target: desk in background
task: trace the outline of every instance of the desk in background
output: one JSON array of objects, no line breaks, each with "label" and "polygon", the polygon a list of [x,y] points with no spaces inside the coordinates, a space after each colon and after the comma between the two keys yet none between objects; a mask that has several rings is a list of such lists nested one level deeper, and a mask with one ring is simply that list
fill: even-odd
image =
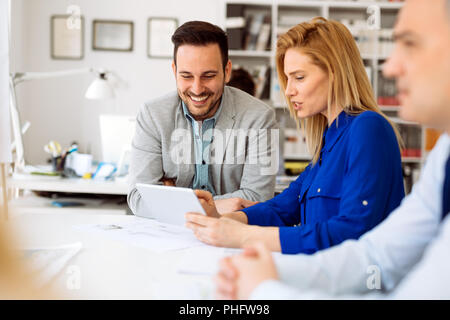
[{"label": "desk in background", "polygon": [[[115,201],[110,199],[110,195],[126,196],[128,191],[128,186],[125,179],[118,179],[114,181],[101,181],[71,178],[51,177],[26,174],[15,174],[8,182],[9,187],[14,195],[11,204],[13,211],[25,213],[30,212],[40,212],[45,213],[49,211],[57,211],[66,213],[83,211],[87,213],[114,214],[130,214],[131,212],[126,203],[120,204],[115,203]],[[83,194],[90,195],[94,194],[99,195],[105,195],[105,201],[101,202],[97,200],[86,199],[86,205],[82,207],[68,207],[60,208],[54,207],[51,203],[54,199],[36,196],[28,192],[22,192],[29,190],[44,192],[59,192]],[[282,176],[278,176],[274,194],[280,194],[296,177]]]},{"label": "desk in background", "polygon": [[[111,196],[115,195],[122,198],[127,195],[128,189],[128,185],[124,179],[112,181],[101,181],[71,178],[51,177],[37,175],[23,174],[14,174],[8,181],[8,186],[13,196],[11,200],[11,205],[12,211],[19,213],[36,212],[42,212],[57,211],[66,213],[77,212],[108,214],[126,214],[130,212],[126,202],[118,204],[118,200]],[[51,192],[58,192],[78,194],[86,194],[86,200],[80,198],[79,201],[85,203],[85,206],[79,207],[68,207],[60,208],[52,206],[51,202],[56,199],[37,196],[28,191]],[[94,194],[100,196],[96,199],[91,199]],[[105,199],[101,200],[101,195],[105,195]]]}]

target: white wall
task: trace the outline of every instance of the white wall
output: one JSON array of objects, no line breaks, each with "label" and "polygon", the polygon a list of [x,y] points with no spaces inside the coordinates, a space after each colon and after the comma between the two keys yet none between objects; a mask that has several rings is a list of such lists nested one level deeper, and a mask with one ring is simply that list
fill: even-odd
[{"label": "white wall", "polygon": [[[24,139],[26,161],[32,164],[44,163],[47,156],[43,150],[44,144],[53,139],[66,146],[74,140],[79,141],[82,151],[92,153],[97,160],[101,160],[101,151],[99,125],[99,114],[109,113],[135,115],[142,103],[176,88],[169,59],[148,59],[147,54],[147,19],[152,16],[178,18],[180,24],[190,20],[205,20],[219,25],[221,21],[221,2],[217,0],[157,0],[12,0],[12,72],[29,71],[49,71],[89,67],[100,67],[116,71],[128,84],[129,88],[118,91],[115,101],[93,101],[84,99],[84,93],[93,78],[88,74],[62,78],[31,81],[19,84],[17,92],[22,121],[29,120],[32,124]],[[85,46],[84,59],[79,61],[61,60],[52,60],[50,56],[50,16],[56,14],[65,14],[68,6],[74,4],[79,6],[85,19]],[[134,48],[132,52],[117,52],[93,51],[91,45],[93,19],[134,20]]]}]

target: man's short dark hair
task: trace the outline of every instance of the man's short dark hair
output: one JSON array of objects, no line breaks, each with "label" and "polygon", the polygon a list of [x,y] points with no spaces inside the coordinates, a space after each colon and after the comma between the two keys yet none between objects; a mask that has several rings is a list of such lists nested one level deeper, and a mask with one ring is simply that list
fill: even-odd
[{"label": "man's short dark hair", "polygon": [[174,45],[174,61],[176,66],[176,57],[178,48],[183,45],[205,46],[211,44],[218,44],[219,48],[221,52],[222,62],[224,70],[228,61],[228,41],[226,33],[219,27],[210,23],[202,21],[191,21],[183,24],[176,30],[171,39]]}]

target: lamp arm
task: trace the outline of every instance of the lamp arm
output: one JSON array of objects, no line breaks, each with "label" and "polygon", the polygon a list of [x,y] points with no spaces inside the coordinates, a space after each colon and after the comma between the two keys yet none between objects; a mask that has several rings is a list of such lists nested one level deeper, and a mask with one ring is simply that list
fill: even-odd
[{"label": "lamp arm", "polygon": [[57,71],[49,72],[23,72],[25,73],[18,72],[11,75],[12,76],[14,85],[16,85],[19,83],[30,80],[41,79],[53,78],[86,73],[94,73],[99,74],[105,72],[92,68],[84,68],[80,69],[73,69]]},{"label": "lamp arm", "polygon": [[92,68],[82,68],[80,69],[73,69],[49,72],[23,72],[11,73],[9,78],[10,90],[10,109],[12,124],[16,155],[15,164],[15,171],[19,172],[23,171],[25,164],[24,153],[23,138],[21,130],[21,125],[20,114],[18,108],[16,93],[16,87],[19,83],[30,80],[45,79],[50,78],[61,77],[86,73],[93,73],[97,76],[105,71]]},{"label": "lamp arm", "polygon": [[20,115],[17,108],[17,101],[14,82],[12,77],[10,77],[10,112],[13,132],[15,148],[16,153],[15,166],[15,171],[21,172],[25,166],[24,153],[23,140],[22,136],[21,127]]}]

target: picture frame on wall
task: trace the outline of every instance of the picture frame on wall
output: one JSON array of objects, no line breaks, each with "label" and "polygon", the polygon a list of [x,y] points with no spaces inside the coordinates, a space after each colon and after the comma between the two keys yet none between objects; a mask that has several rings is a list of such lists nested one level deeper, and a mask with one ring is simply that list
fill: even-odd
[{"label": "picture frame on wall", "polygon": [[50,19],[51,46],[50,50],[52,59],[73,60],[81,60],[84,56],[84,16],[62,15],[52,15]]},{"label": "picture frame on wall", "polygon": [[147,25],[147,54],[149,58],[172,58],[173,54],[173,45],[171,41],[171,38],[173,34],[178,27],[178,19],[174,18],[158,17],[149,17]]},{"label": "picture frame on wall", "polygon": [[92,37],[92,50],[111,51],[118,51],[129,52],[133,51],[134,33],[134,24],[132,21],[112,20],[93,20],[92,29],[93,34]]}]

